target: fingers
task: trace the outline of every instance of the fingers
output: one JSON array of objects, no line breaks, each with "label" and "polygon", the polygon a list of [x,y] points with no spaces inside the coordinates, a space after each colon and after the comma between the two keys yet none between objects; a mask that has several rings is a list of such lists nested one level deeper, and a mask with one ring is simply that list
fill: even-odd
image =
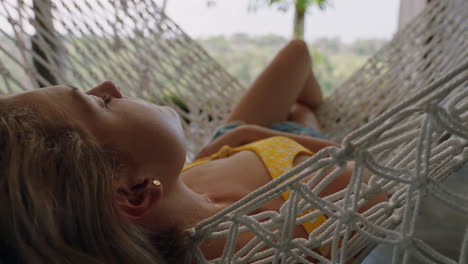
[{"label": "fingers", "polygon": [[196,155],[195,160],[209,156],[215,152],[210,149],[210,148],[205,147]]},{"label": "fingers", "polygon": [[226,139],[225,135],[224,135],[204,146],[201,150],[196,156],[195,159],[197,159],[209,156],[215,153],[224,145],[229,145],[229,143]]},{"label": "fingers", "polygon": [[249,136],[245,128],[247,126],[243,126],[234,129],[222,135],[203,147],[200,152],[196,155],[196,159],[206,157],[215,153],[222,147],[226,145],[234,148],[239,146],[245,144],[249,143],[248,136]]}]

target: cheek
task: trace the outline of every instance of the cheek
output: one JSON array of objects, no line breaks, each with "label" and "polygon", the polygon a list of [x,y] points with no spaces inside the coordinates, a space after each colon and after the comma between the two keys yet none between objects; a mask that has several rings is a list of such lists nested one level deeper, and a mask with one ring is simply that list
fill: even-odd
[{"label": "cheek", "polygon": [[91,119],[86,119],[97,137],[99,142],[125,154],[135,165],[140,166],[165,175],[171,176],[180,173],[184,163],[186,154],[185,147],[185,140],[180,121],[174,113],[167,109],[140,102],[117,101],[110,105],[110,111],[99,116],[99,120],[89,121]]},{"label": "cheek", "polygon": [[123,127],[125,135],[123,139],[126,144],[127,151],[130,150],[136,159],[147,164],[154,164],[155,166],[164,167],[167,173],[171,174],[181,170],[185,160],[186,151],[185,150],[185,140],[181,126],[180,121],[172,116],[161,110],[151,108],[143,113],[133,112],[131,116],[127,116],[122,124],[127,124]]}]

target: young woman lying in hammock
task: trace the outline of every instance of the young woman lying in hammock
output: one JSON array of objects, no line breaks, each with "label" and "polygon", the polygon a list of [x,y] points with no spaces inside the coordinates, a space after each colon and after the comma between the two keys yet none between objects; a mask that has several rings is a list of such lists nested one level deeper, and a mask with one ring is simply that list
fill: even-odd
[{"label": "young woman lying in hammock", "polygon": [[[184,136],[178,115],[170,108],[151,104],[141,100],[125,97],[113,82],[105,82],[84,93],[75,88],[67,86],[55,86],[0,98],[0,171],[0,231],[2,235],[0,263],[19,258],[25,263],[159,263],[165,259],[171,263],[182,263],[175,258],[183,255],[184,248],[178,244],[177,231],[187,229],[218,212],[292,167],[302,162],[315,152],[334,143],[315,137],[320,128],[312,110],[322,103],[320,89],[311,70],[311,59],[304,41],[292,41],[282,49],[272,62],[247,91],[225,122],[229,125],[220,131],[232,130],[220,136],[202,150],[194,164],[184,165],[186,155]],[[347,170],[319,195],[326,195],[344,188],[350,179],[351,170]],[[200,247],[208,259],[219,257],[224,244],[211,240]],[[261,206],[257,211],[278,210],[285,200],[280,197]],[[242,246],[251,238],[251,234],[245,233],[239,236],[238,247]],[[296,226],[296,236],[307,238],[305,227]],[[368,202],[367,208],[385,197],[378,197]],[[286,160],[267,159],[276,153]],[[237,148],[247,143],[253,144]]]}]

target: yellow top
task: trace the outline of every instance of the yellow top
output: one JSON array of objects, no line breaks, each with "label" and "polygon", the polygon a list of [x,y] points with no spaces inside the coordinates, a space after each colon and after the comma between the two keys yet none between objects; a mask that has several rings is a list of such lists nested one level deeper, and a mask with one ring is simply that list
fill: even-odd
[{"label": "yellow top", "polygon": [[[293,161],[298,154],[314,155],[312,152],[293,140],[285,137],[275,136],[238,147],[235,148],[225,145],[216,153],[188,164],[182,169],[184,171],[208,161],[228,157],[235,153],[245,150],[250,150],[256,153],[263,162],[269,173],[272,179],[274,179],[293,168]],[[326,221],[325,216],[319,216],[313,221],[305,223],[303,225],[306,231],[310,233],[324,222]],[[286,200],[288,200],[290,196],[290,191],[282,193],[282,197]],[[311,212],[311,211],[301,214],[301,216]]]}]

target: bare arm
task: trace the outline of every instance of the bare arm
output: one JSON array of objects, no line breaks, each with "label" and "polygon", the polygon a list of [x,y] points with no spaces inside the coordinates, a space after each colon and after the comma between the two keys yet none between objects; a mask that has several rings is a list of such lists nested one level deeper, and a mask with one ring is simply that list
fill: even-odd
[{"label": "bare arm", "polygon": [[255,125],[244,125],[229,132],[218,138],[204,147],[197,156],[196,159],[208,156],[218,151],[222,146],[227,145],[234,147],[239,146],[263,139],[275,136],[281,136],[291,138],[313,152],[317,152],[323,148],[330,146],[339,146],[334,142],[328,141],[321,139],[308,136],[300,136],[292,133],[282,132]]}]

